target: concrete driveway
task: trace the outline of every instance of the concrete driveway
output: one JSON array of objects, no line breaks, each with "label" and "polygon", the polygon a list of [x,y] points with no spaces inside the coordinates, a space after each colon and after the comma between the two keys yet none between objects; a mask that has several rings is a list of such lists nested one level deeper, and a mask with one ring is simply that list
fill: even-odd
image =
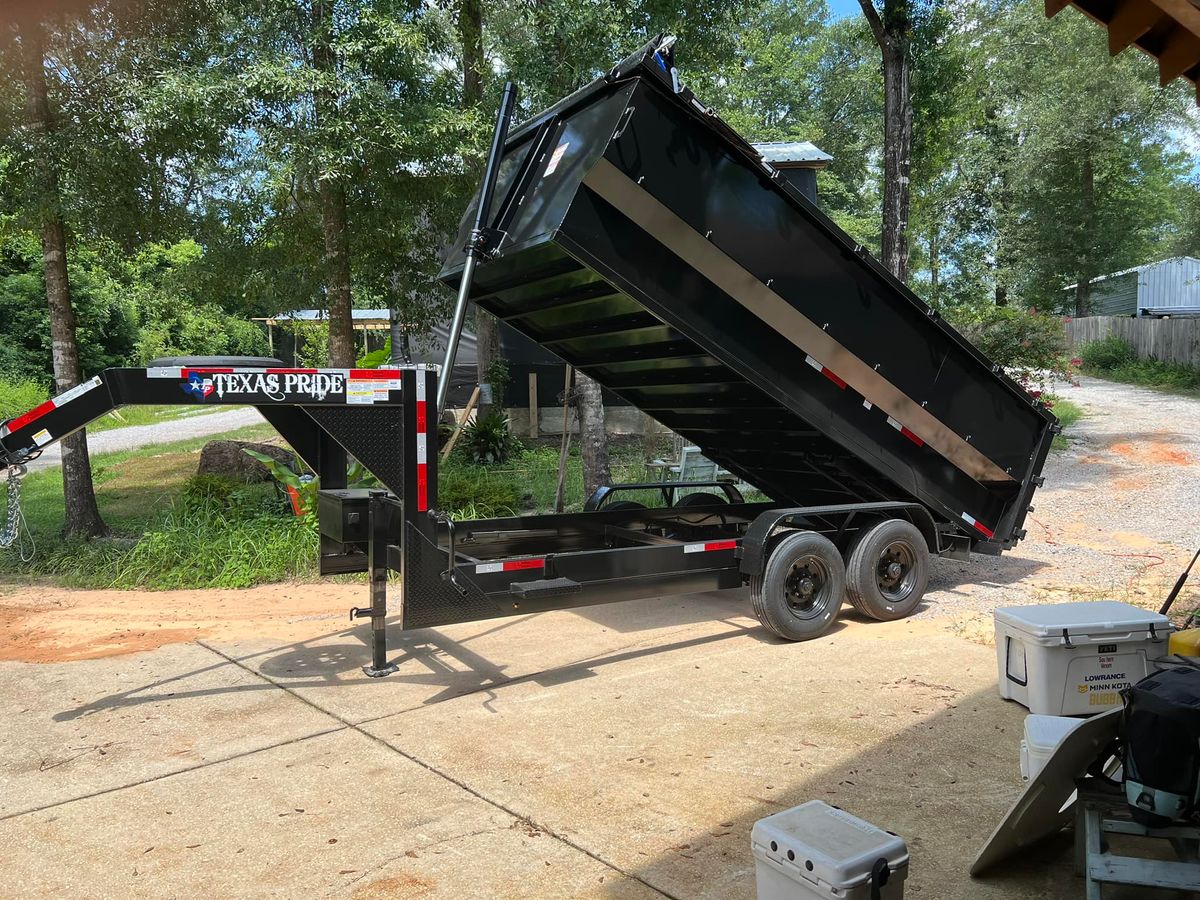
[{"label": "concrete driveway", "polygon": [[734,595],[708,595],[424,631],[405,636],[398,675],[377,682],[361,677],[367,629],[329,629],[329,621],[313,621],[313,637],[282,646],[269,640],[203,639],[137,654],[66,663],[0,663],[0,844],[6,847],[4,894],[27,896],[266,896],[531,897],[598,896],[752,897],[755,888],[748,832],[756,819],[814,797],[834,803],[905,836],[912,851],[909,895],[930,898],[1054,896],[1075,885],[1060,841],[1031,864],[979,883],[966,877],[967,863],[1020,789],[1017,749],[1024,711],[995,695],[993,650],[957,636],[934,620],[871,625],[848,619],[822,640],[794,646],[766,636]]}]

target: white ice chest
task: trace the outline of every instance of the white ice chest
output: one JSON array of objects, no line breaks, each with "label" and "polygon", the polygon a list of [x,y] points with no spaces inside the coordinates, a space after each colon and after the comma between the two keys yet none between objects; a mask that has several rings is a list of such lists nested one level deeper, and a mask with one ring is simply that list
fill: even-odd
[{"label": "white ice chest", "polygon": [[1172,628],[1166,616],[1117,601],[1098,601],[997,608],[994,613],[999,695],[1025,705],[1034,714],[1059,716],[1100,714],[1120,704],[1120,691],[1150,673],[1150,661],[1166,654],[1166,642]]},{"label": "white ice chest", "polygon": [[766,900],[870,900],[872,893],[872,871],[879,859],[886,859],[890,872],[880,892],[881,900],[902,900],[909,856],[904,839],[823,802],[814,800],[758,820],[752,828],[752,851],[756,861],[757,899]]}]

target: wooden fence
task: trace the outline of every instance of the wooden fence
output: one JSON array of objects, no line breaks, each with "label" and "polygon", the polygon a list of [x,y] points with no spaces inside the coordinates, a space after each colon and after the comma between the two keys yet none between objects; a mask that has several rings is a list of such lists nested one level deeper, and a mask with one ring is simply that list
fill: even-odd
[{"label": "wooden fence", "polygon": [[1115,334],[1131,345],[1139,358],[1153,358],[1164,362],[1187,365],[1200,370],[1200,318],[1087,317],[1072,319],[1066,323],[1066,332],[1072,348]]}]

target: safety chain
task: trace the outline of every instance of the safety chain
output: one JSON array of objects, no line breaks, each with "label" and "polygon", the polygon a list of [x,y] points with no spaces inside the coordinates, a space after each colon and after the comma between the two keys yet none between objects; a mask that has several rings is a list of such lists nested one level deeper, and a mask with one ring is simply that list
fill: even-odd
[{"label": "safety chain", "polygon": [[8,469],[7,484],[7,510],[3,526],[0,530],[0,549],[8,549],[18,542],[23,519],[20,504],[21,494],[21,479],[26,473],[26,467],[22,465],[13,465]]}]

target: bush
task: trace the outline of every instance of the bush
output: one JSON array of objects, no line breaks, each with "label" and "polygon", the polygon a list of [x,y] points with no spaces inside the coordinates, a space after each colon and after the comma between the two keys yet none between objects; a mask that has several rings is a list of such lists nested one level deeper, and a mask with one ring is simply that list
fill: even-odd
[{"label": "bush", "polygon": [[497,411],[479,418],[464,428],[461,442],[464,452],[476,463],[488,464],[503,463],[522,449],[520,443],[511,432],[510,421],[502,412]]},{"label": "bush", "polygon": [[1136,357],[1133,347],[1126,341],[1115,335],[1110,335],[1105,338],[1087,343],[1082,349],[1080,356],[1084,367],[1098,371],[1110,371],[1135,361]]},{"label": "bush", "polygon": [[953,308],[947,311],[947,319],[989,359],[1003,367],[1013,378],[1026,382],[1037,378],[1043,373],[1070,379],[1065,330],[1061,318],[1041,314],[1036,311],[1012,307],[977,306]]},{"label": "bush", "polygon": [[12,379],[0,378],[0,421],[11,419],[28,411],[48,399],[49,395],[46,385],[32,379]]}]

